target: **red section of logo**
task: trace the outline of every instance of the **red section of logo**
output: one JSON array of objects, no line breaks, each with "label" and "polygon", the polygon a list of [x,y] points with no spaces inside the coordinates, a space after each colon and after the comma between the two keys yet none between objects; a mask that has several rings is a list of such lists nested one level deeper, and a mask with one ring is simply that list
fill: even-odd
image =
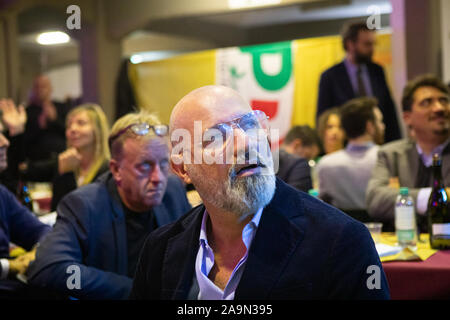
[{"label": "red section of logo", "polygon": [[253,110],[260,110],[264,112],[269,118],[270,119],[274,118],[278,112],[278,101],[257,100],[251,100],[250,104]]}]

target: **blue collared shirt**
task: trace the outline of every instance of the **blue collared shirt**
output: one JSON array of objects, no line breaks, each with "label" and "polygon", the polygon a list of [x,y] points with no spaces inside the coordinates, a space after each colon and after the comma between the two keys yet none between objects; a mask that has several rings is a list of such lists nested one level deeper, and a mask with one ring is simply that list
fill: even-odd
[{"label": "blue collared shirt", "polygon": [[214,265],[214,253],[212,249],[208,244],[206,226],[207,220],[209,216],[205,210],[202,221],[199,240],[200,244],[196,259],[195,266],[196,277],[199,288],[198,300],[234,300],[235,291],[243,273],[248,254],[249,249],[257,230],[263,209],[260,208],[249,223],[243,228],[242,235],[242,239],[247,249],[244,255],[235,267],[226,286],[223,291],[212,282],[208,277],[208,275]]},{"label": "blue collared shirt", "polygon": [[346,150],[350,153],[359,153],[364,152],[369,149],[376,145],[375,144],[375,143],[371,141],[360,144],[348,143],[346,147]]},{"label": "blue collared shirt", "polygon": [[444,143],[434,148],[430,154],[425,154],[419,145],[419,144],[416,143],[416,148],[418,153],[421,158],[423,163],[426,167],[430,167],[432,164],[433,160],[433,156],[436,152],[440,156],[441,156],[444,149],[448,144],[450,141],[450,139],[447,139]]},{"label": "blue collared shirt", "polygon": [[[357,96],[359,91],[358,88],[358,81],[357,76],[358,66],[354,64],[347,59],[345,59],[344,62],[347,72],[349,76],[352,87],[355,94]],[[368,72],[367,66],[363,63],[361,66],[361,74],[365,89],[367,96],[373,96],[373,93]]]}]

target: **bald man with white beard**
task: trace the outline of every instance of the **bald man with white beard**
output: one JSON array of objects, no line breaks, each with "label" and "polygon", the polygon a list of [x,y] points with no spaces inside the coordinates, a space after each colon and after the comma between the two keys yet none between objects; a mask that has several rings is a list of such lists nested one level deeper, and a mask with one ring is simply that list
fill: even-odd
[{"label": "bald man with white beard", "polygon": [[[173,171],[186,182],[194,185],[203,202],[179,220],[150,234],[142,251],[133,284],[131,299],[189,299],[212,300],[267,299],[389,299],[389,290],[381,264],[368,230],[361,224],[334,208],[289,186],[275,177],[267,134],[267,117],[260,111],[253,111],[247,102],[234,90],[221,86],[206,86],[194,90],[181,99],[173,109],[170,124],[172,146],[171,163]],[[379,273],[377,289],[367,285],[370,275],[366,272],[369,266],[375,266]]]}]

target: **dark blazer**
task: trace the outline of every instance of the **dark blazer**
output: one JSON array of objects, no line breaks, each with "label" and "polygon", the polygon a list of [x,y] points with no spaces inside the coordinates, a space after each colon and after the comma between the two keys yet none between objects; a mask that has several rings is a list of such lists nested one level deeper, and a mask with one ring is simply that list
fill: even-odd
[{"label": "dark blazer", "polygon": [[49,231],[51,230],[51,227],[39,221],[33,213],[28,210],[25,206],[21,205],[13,194],[2,185],[0,185],[0,258],[9,257],[9,244],[12,242],[28,251]]},{"label": "dark blazer", "polygon": [[[53,230],[38,247],[36,254],[36,260],[30,264],[27,274],[29,282],[33,285],[57,291],[73,297],[88,299],[122,299],[129,296],[133,280],[127,276],[128,268],[126,222],[122,206],[115,183],[111,173],[107,172],[94,183],[81,187],[70,193],[62,199],[57,209],[58,215]],[[186,197],[184,187],[178,177],[170,176],[168,182],[167,189],[161,205],[153,208],[158,226],[162,226],[177,219],[191,208]],[[79,267],[81,278],[80,289],[68,289],[66,283],[71,275],[68,271],[68,267],[73,265]]]},{"label": "dark blazer", "polygon": [[[0,185],[0,258],[9,258],[9,249],[10,241],[28,251],[51,230],[51,227],[42,223],[24,206],[19,203],[14,195],[2,185]],[[6,297],[13,298],[14,291],[23,288],[23,284],[14,279],[5,279],[0,281],[0,297],[4,297],[6,293]],[[0,263],[0,274],[2,268]]]},{"label": "dark blazer", "polygon": [[290,154],[284,150],[280,149],[279,152],[279,161],[278,172],[276,173],[277,177],[278,177],[288,184],[302,191],[307,192],[313,187],[311,178],[310,169],[309,165],[306,159]]},{"label": "dark blazer", "polygon": [[[350,100],[357,97],[351,85],[350,77],[347,72],[344,62],[335,65],[323,72],[320,78],[318,98],[317,114],[317,118],[325,111],[333,107],[338,107]],[[384,121],[386,127],[385,132],[385,141],[388,142],[401,138],[401,136],[396,109],[386,82],[385,75],[383,69],[380,65],[373,63],[368,63],[367,67],[373,95],[378,99],[380,109],[383,115]]]},{"label": "dark blazer", "polygon": [[[65,195],[74,190],[78,188],[74,172],[68,172],[61,175],[55,172],[55,176],[53,180],[52,187],[52,192],[51,211],[55,211],[59,202]],[[105,161],[101,166],[92,181],[93,181],[103,174],[109,170],[109,162]]]},{"label": "dark blazer", "polygon": [[[370,234],[365,226],[331,206],[302,192],[298,191],[277,179],[275,196],[263,212],[259,226],[249,252],[244,272],[235,293],[235,299],[389,299],[389,288],[380,261]],[[143,248],[133,284],[131,299],[185,299],[192,296],[191,288],[195,287],[195,261],[199,246],[199,235],[202,217],[205,207],[200,205],[176,222],[152,232]],[[370,276],[367,272],[368,267],[374,265],[379,268],[381,289],[368,290],[367,283]]]}]

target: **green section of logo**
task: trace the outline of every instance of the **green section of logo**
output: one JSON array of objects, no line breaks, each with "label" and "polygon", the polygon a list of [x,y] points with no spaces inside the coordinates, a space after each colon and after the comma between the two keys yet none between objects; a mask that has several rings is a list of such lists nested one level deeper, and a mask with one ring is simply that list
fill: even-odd
[{"label": "green section of logo", "polygon": [[[254,46],[248,46],[240,48],[243,53],[249,53],[252,55],[253,67],[253,71],[256,79],[260,86],[269,91],[277,91],[284,87],[288,82],[291,76],[292,70],[291,42],[281,42],[279,43],[258,45]],[[280,72],[276,75],[269,75],[265,74],[262,68],[261,58],[263,54],[281,54],[282,66]]]}]

